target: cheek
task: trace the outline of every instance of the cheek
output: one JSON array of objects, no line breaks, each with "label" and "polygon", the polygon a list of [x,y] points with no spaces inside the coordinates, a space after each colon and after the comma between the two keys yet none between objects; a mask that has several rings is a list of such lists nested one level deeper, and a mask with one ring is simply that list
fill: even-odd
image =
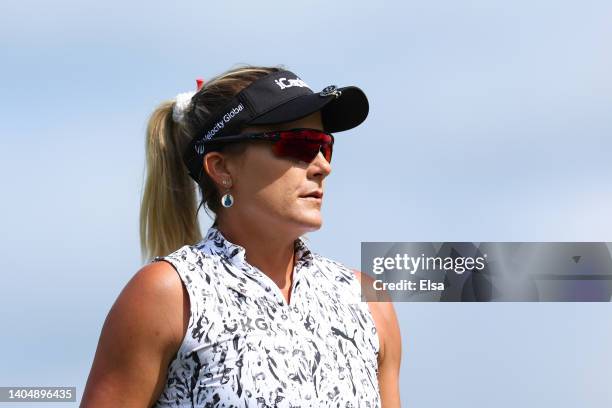
[{"label": "cheek", "polygon": [[299,191],[300,179],[294,175],[289,171],[281,177],[277,177],[271,180],[267,185],[262,188],[260,197],[265,200],[264,204],[268,206],[273,207],[278,211],[286,210],[295,205]]},{"label": "cheek", "polygon": [[253,212],[261,215],[265,213],[274,214],[291,212],[298,203],[298,196],[306,176],[306,170],[295,166],[289,161],[277,158],[272,154],[271,150],[262,147],[252,149],[248,158],[248,165],[244,167],[241,176],[240,190],[241,194],[240,199],[249,204],[251,208],[249,212]]},{"label": "cheek", "polygon": [[258,206],[267,208],[277,213],[281,213],[289,211],[297,204],[300,186],[302,182],[300,172],[290,169],[279,175],[277,172],[266,171],[259,175],[257,183],[258,187],[253,191],[254,197],[254,201],[258,203]]}]

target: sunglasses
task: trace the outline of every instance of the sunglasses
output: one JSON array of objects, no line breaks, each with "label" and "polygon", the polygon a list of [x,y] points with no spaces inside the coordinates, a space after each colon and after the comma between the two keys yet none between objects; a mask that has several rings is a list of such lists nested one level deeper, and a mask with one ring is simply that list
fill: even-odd
[{"label": "sunglasses", "polygon": [[321,152],[327,161],[331,163],[334,139],[333,135],[316,129],[302,128],[295,129],[254,133],[248,133],[230,136],[225,136],[215,140],[210,140],[204,141],[208,144],[215,145],[220,145],[226,143],[237,142],[249,140],[265,140],[273,142],[272,151],[276,156],[284,158],[291,158],[310,163]]}]

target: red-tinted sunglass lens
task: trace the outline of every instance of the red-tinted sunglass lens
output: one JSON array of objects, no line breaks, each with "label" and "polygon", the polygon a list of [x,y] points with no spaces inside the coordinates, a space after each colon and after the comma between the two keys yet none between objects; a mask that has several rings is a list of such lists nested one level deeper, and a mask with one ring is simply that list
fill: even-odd
[{"label": "red-tinted sunglass lens", "polygon": [[333,146],[332,144],[328,144],[326,145],[322,145],[321,147],[321,151],[323,154],[323,155],[328,163],[331,163],[332,154],[333,150]]},{"label": "red-tinted sunglass lens", "polygon": [[300,130],[298,131],[286,131],[280,132],[280,139],[274,143],[273,148],[274,153],[282,157],[291,157],[306,162],[311,162],[317,155],[320,150],[328,162],[331,162],[333,146],[333,140],[330,135],[314,130]]}]

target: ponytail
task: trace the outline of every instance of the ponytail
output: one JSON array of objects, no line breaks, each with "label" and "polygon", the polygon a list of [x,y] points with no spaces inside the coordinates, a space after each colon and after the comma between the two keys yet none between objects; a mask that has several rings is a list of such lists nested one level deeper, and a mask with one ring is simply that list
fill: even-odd
[{"label": "ponytail", "polygon": [[146,177],[140,211],[140,239],[142,256],[146,261],[156,256],[165,255],[186,244],[198,242],[202,237],[197,217],[197,196],[196,185],[189,175],[182,159],[182,153],[189,142],[189,137],[180,125],[173,121],[172,116],[174,101],[164,102],[151,114],[147,127],[145,144],[146,166]]}]

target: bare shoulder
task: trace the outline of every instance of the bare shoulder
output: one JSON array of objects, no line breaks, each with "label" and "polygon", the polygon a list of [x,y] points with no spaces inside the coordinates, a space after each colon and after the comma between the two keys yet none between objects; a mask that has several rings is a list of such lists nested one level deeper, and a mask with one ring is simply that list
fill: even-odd
[{"label": "bare shoulder", "polygon": [[132,276],[120,293],[111,308],[104,322],[92,366],[83,395],[82,406],[115,406],[120,403],[125,404],[144,405],[153,403],[163,388],[167,374],[166,369],[182,342],[189,318],[189,298],[178,274],[170,263],[159,261],[145,265]]},{"label": "bare shoulder", "polygon": [[154,328],[154,334],[163,348],[175,349],[182,341],[190,311],[189,306],[189,296],[177,272],[171,264],[165,261],[158,261],[147,264],[134,274],[122,291],[110,312],[109,318],[116,308],[118,315],[122,312],[130,313],[136,326],[143,331],[148,331],[147,327]]},{"label": "bare shoulder", "polygon": [[185,291],[180,276],[171,264],[165,261],[156,261],[143,266],[140,270],[136,272],[126,285],[123,291],[128,295],[153,295],[167,307],[175,307],[181,303],[176,301],[181,299]]},{"label": "bare shoulder", "polygon": [[147,264],[134,274],[120,293],[109,315],[116,309],[120,311],[128,312],[139,319],[134,319],[138,326],[158,327],[159,335],[165,335],[164,340],[169,347],[182,341],[184,311],[189,312],[189,298],[178,274],[170,263],[163,261],[158,261]]}]

